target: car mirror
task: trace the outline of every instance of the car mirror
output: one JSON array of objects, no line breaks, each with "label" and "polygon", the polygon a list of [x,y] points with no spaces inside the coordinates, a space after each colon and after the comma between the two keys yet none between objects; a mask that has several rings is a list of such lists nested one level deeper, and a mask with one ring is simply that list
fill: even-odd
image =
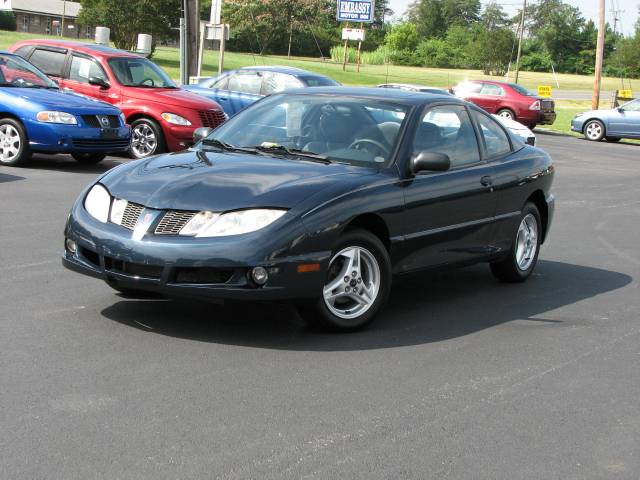
[{"label": "car mirror", "polygon": [[100,77],[89,77],[88,82],[89,84],[94,85],[100,86],[102,88],[106,89],[110,88],[110,84],[107,81]]},{"label": "car mirror", "polygon": [[625,111],[623,107],[619,107],[617,108],[618,112],[623,113]]},{"label": "car mirror", "polygon": [[198,127],[193,133],[193,139],[194,143],[198,143],[199,142],[210,135],[213,130],[214,129],[212,129],[208,127]]},{"label": "car mirror", "polygon": [[448,155],[441,153],[424,151],[418,153],[411,158],[411,170],[413,174],[416,174],[423,171],[446,171],[450,169],[451,163]]}]

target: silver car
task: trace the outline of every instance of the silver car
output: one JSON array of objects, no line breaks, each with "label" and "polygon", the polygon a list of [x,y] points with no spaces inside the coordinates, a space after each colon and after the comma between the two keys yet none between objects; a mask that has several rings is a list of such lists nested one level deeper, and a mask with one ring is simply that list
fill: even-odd
[{"label": "silver car", "polygon": [[617,108],[611,109],[590,111],[579,114],[571,121],[571,130],[583,134],[587,140],[594,141],[600,141],[605,139],[609,142],[617,142],[623,138],[640,139],[640,99],[636,99],[625,104]]}]

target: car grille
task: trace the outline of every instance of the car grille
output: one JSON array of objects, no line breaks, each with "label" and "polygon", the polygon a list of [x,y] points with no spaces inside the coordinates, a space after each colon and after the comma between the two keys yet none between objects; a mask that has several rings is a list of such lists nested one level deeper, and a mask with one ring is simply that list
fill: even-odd
[{"label": "car grille", "polygon": [[91,148],[100,149],[106,152],[112,149],[123,149],[129,147],[129,139],[89,139],[73,138],[72,141],[74,146],[85,148]]},{"label": "car grille", "polygon": [[168,211],[163,216],[161,220],[155,228],[155,234],[160,235],[177,235],[186,224],[195,216],[197,212],[179,211]]},{"label": "car grille", "polygon": [[[83,120],[89,127],[98,128],[117,128],[121,125],[117,115],[82,115]],[[103,125],[100,121],[99,117],[106,117],[110,123],[107,125]]]},{"label": "car grille", "polygon": [[174,277],[174,283],[191,284],[220,284],[227,283],[232,278],[234,271],[231,269],[224,269],[208,267],[189,267],[187,268],[180,268],[176,269]]},{"label": "car grille", "polygon": [[129,202],[125,208],[121,224],[121,226],[133,231],[137,223],[138,219],[144,208],[144,206],[135,203]]},{"label": "car grille", "polygon": [[150,265],[133,263],[115,259],[104,256],[105,265],[105,269],[109,271],[117,272],[134,276],[156,279],[160,279],[164,268],[161,266]]},{"label": "car grille", "polygon": [[214,128],[222,124],[225,120],[225,116],[223,110],[208,110],[204,111],[199,111],[198,114],[201,121],[204,127]]},{"label": "car grille", "polygon": [[555,102],[552,100],[542,100],[541,105],[541,109],[546,112],[550,112],[554,111],[555,107]]}]

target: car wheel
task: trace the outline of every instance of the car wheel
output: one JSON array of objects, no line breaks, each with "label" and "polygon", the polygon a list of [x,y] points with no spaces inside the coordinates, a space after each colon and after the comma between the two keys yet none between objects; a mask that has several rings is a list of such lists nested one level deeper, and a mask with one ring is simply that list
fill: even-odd
[{"label": "car wheel", "polygon": [[525,281],[532,273],[536,265],[540,248],[541,234],[541,221],[539,212],[536,206],[531,203],[527,203],[521,214],[509,254],[504,259],[490,264],[492,273],[501,281],[515,283]]},{"label": "car wheel", "polygon": [[605,136],[605,128],[602,122],[595,120],[590,120],[584,127],[584,135],[587,140],[594,141],[601,141]]},{"label": "car wheel", "polygon": [[516,118],[515,113],[511,110],[506,108],[498,111],[497,114],[500,117],[505,118],[511,120],[516,120]]},{"label": "car wheel", "polygon": [[355,331],[369,324],[384,305],[391,287],[391,263],[387,250],[378,237],[364,230],[356,229],[346,232],[334,250],[328,269],[326,281],[320,299],[299,306],[300,315],[314,328],[325,331],[342,332]]},{"label": "car wheel", "polygon": [[160,126],[154,120],[147,118],[142,118],[134,121],[131,125],[132,136],[130,150],[130,156],[133,158],[144,158],[164,152],[164,137]]},{"label": "car wheel", "polygon": [[617,137],[606,137],[606,141],[610,143],[617,143],[621,141],[621,138]]},{"label": "car wheel", "polygon": [[4,118],[0,120],[0,164],[12,166],[20,166],[25,164],[31,158],[31,154],[26,133],[22,124],[18,121],[11,118]]},{"label": "car wheel", "polygon": [[533,131],[537,126],[537,124],[531,124],[530,126],[529,124],[529,129]]},{"label": "car wheel", "polygon": [[84,164],[96,164],[102,161],[106,156],[106,154],[98,153],[92,153],[84,152],[82,153],[73,153],[72,156],[77,162]]}]

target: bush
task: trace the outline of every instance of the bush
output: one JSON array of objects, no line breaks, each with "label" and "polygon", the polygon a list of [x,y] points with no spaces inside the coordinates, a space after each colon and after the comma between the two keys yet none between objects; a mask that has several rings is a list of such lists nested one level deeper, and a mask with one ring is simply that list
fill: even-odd
[{"label": "bush", "polygon": [[389,56],[390,63],[394,65],[417,66],[421,66],[421,61],[415,50],[397,50],[395,51],[390,51]]},{"label": "bush", "polygon": [[419,39],[416,26],[411,23],[404,23],[394,27],[385,35],[385,45],[392,51],[400,52],[405,51],[414,51],[419,42]]},{"label": "bush", "polygon": [[[386,48],[382,46],[374,51],[361,51],[361,63],[369,65],[383,65],[388,59],[388,54]],[[333,62],[342,63],[344,59],[344,45],[336,45],[330,49],[330,55]],[[357,63],[357,47],[348,47],[348,63]]]},{"label": "bush", "polygon": [[544,52],[532,52],[522,56],[521,61],[521,68],[526,71],[543,72],[547,72],[551,70],[551,59],[548,53]]},{"label": "bush", "polygon": [[0,30],[17,31],[17,26],[14,14],[10,11],[0,11]]}]

